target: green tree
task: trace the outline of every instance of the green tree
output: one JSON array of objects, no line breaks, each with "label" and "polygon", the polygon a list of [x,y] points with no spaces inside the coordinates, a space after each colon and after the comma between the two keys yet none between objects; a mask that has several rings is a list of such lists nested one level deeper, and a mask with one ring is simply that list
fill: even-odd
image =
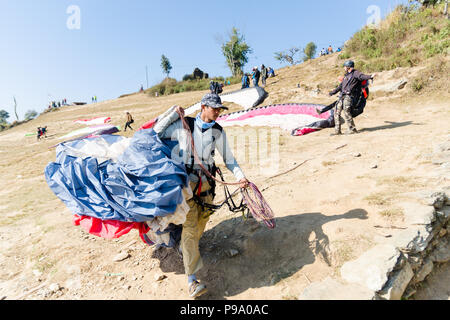
[{"label": "green tree", "polygon": [[39,114],[34,110],[30,110],[25,113],[25,119],[26,121],[34,119]]},{"label": "green tree", "polygon": [[229,42],[223,43],[221,49],[226,61],[229,68],[232,73],[233,77],[242,76],[243,74],[243,69],[244,65],[248,62],[248,55],[253,52],[250,47],[245,41],[244,36],[240,34],[237,28],[233,27],[229,36]]},{"label": "green tree", "polygon": [[293,47],[291,48],[285,52],[275,52],[275,54],[274,58],[279,61],[280,61],[280,63],[286,62],[292,65],[293,65],[297,63],[301,61],[295,61],[295,55],[301,50],[299,49],[301,48]]},{"label": "green tree", "polygon": [[317,47],[315,43],[313,42],[311,42],[307,44],[303,52],[304,52],[305,55],[303,59],[305,61],[307,61],[311,59],[315,56]]},{"label": "green tree", "polygon": [[0,110],[0,123],[6,123],[6,119],[10,117],[8,112],[4,110]]},{"label": "green tree", "polygon": [[172,69],[171,63],[170,62],[168,58],[164,55],[162,55],[161,58],[161,66],[163,70],[164,73],[169,77],[170,72]]}]

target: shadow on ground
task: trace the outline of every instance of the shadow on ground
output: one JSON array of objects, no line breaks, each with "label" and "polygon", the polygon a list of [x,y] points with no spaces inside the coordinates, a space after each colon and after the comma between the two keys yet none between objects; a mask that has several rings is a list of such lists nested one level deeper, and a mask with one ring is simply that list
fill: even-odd
[{"label": "shadow on ground", "polygon": [[[211,229],[205,232],[200,242],[200,249],[204,262],[204,268],[198,272],[197,276],[208,286],[209,292],[198,299],[225,299],[225,296],[234,296],[252,288],[272,286],[302,269],[305,265],[312,264],[318,256],[330,265],[329,239],[322,229],[324,224],[341,219],[367,219],[367,211],[360,209],[354,209],[343,214],[328,216],[318,213],[306,213],[284,217],[276,219],[277,227],[271,230],[252,219],[244,220],[240,217],[223,221]],[[160,259],[160,267],[163,272],[174,272],[180,274],[184,273],[182,259],[174,249],[162,248],[154,253],[152,257]],[[234,256],[230,255],[230,250],[238,250],[238,254]],[[311,243],[309,239],[312,232],[316,233],[314,239]]]},{"label": "shadow on ground", "polygon": [[425,125],[421,123],[413,123],[413,121],[398,122],[386,121],[384,122],[389,124],[386,125],[368,128],[363,128],[358,131],[361,132],[370,132],[382,130],[391,129],[407,126],[412,125]]}]

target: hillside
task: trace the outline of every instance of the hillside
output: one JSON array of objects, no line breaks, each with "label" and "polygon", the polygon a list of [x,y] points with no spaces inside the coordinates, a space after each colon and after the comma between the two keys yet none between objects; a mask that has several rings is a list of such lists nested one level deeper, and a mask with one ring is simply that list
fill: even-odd
[{"label": "hillside", "polygon": [[[339,279],[341,266],[380,244],[384,244],[403,230],[409,228],[409,222],[399,203],[408,199],[408,194],[423,190],[440,190],[450,186],[449,162],[435,162],[435,154],[441,144],[450,142],[450,95],[448,80],[416,90],[414,79],[427,75],[426,83],[433,83],[430,73],[434,72],[438,78],[448,74],[449,59],[447,53],[441,53],[412,66],[404,66],[378,72],[365,113],[355,120],[359,135],[331,137],[332,128],[300,137],[290,136],[289,132],[266,128],[226,128],[230,141],[245,134],[263,137],[274,131],[279,152],[271,159],[250,160],[258,145],[250,142],[235,147],[234,153],[247,177],[259,187],[275,213],[277,221],[277,229],[270,230],[223,208],[212,216],[200,245],[206,266],[197,275],[208,284],[209,292],[200,299],[297,299],[310,285],[331,277]],[[134,129],[176,104],[186,108],[197,102],[208,91],[196,91],[156,97],[142,93],[89,105],[64,107],[60,111],[44,114],[25,124],[0,133],[0,173],[5,185],[0,192],[0,299],[188,299],[182,261],[176,252],[170,249],[155,250],[141,242],[135,230],[116,240],[97,238],[72,225],[72,214],[47,186],[43,173],[46,165],[55,159],[55,149],[48,149],[60,141],[59,137],[80,127],[72,122],[77,119],[110,116],[113,124],[124,126],[126,110],[134,116]],[[342,60],[336,53],[301,64],[276,70],[277,77],[268,79],[266,89],[269,95],[264,104],[299,102],[327,104],[333,101],[327,94],[337,83],[337,78],[342,72]],[[419,291],[416,296],[423,299],[449,299],[449,263],[439,265],[438,272],[448,285],[424,286],[427,291]],[[24,135],[46,124],[50,137],[42,141]],[[304,164],[293,170],[274,178],[267,161],[278,164],[277,173],[288,171],[306,160]],[[392,92],[386,89],[403,79],[407,80],[406,86]],[[113,260],[122,251],[128,252],[128,257],[118,263]],[[240,89],[240,84],[225,87],[226,92]],[[239,251],[233,258],[228,255],[230,248]],[[160,281],[154,279],[162,273],[167,277]],[[135,132],[119,132],[129,138]],[[226,180],[232,180],[230,173],[224,170]],[[49,287],[56,282],[60,288]]]}]

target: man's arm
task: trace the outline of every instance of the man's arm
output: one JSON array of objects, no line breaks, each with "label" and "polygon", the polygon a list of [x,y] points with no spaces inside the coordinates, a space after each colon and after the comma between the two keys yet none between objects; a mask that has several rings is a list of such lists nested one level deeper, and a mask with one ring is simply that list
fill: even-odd
[{"label": "man's arm", "polygon": [[341,91],[342,89],[342,82],[341,82],[338,87],[335,88],[335,89],[330,92],[329,93],[330,97],[331,96]]},{"label": "man's arm", "polygon": [[216,141],[216,148],[222,157],[225,164],[228,169],[232,172],[235,177],[237,181],[241,181],[246,180],[245,176],[238,164],[228,144],[226,134],[223,130],[222,133]]},{"label": "man's arm", "polygon": [[356,71],[355,77],[359,80],[361,81],[368,80],[372,79],[374,76],[375,75],[366,75],[358,71],[357,73]]}]

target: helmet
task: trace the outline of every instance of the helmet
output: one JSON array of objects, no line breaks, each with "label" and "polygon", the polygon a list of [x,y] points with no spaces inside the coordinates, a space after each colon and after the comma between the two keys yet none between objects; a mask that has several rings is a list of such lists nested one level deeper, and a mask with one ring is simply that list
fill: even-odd
[{"label": "helmet", "polygon": [[351,60],[349,60],[345,62],[343,66],[346,67],[348,67],[353,68],[354,66],[354,62]]}]

